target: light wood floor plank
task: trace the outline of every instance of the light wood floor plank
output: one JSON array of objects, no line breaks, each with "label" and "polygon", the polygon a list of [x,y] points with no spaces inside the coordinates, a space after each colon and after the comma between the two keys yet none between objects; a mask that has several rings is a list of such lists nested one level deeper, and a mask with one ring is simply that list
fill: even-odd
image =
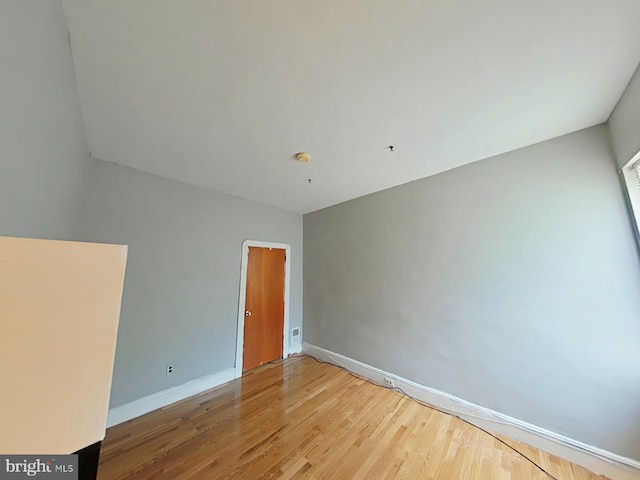
[{"label": "light wood floor plank", "polygon": [[[397,393],[355,377],[336,367],[320,363],[306,357],[295,357],[279,363],[265,365],[246,374],[240,379],[109,429],[101,453],[99,480],[320,479],[324,480],[431,479],[461,479],[548,480],[547,476],[524,458],[492,437],[458,419],[421,405]],[[504,441],[528,456],[560,480],[594,480],[604,478],[563,460],[512,440],[500,437]]]}]

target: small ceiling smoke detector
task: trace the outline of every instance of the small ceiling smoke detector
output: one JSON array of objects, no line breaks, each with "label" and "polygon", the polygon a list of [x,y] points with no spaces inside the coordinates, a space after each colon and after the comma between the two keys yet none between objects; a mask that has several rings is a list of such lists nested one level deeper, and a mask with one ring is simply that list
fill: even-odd
[{"label": "small ceiling smoke detector", "polygon": [[305,152],[299,152],[301,153],[297,153],[295,157],[298,162],[302,163],[306,163],[310,161],[310,154],[309,154]]}]

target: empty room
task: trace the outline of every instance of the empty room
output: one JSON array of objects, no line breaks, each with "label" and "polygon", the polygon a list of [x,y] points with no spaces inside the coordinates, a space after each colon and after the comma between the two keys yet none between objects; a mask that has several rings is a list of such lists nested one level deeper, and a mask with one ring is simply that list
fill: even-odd
[{"label": "empty room", "polygon": [[0,479],[39,478],[119,480],[282,479],[631,480],[640,478],[640,5],[637,0],[584,1],[460,0],[337,1],[329,0],[0,0],[0,385]]}]

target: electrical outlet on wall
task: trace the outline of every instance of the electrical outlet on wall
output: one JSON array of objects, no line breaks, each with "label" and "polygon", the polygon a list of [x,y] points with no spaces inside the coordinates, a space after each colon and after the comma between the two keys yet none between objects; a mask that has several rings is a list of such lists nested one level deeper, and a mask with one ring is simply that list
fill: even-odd
[{"label": "electrical outlet on wall", "polygon": [[166,375],[171,375],[173,372],[173,368],[174,368],[172,364],[170,364],[166,366]]},{"label": "electrical outlet on wall", "polygon": [[385,386],[389,388],[394,388],[395,386],[394,380],[390,378],[386,377],[383,377],[383,381]]}]

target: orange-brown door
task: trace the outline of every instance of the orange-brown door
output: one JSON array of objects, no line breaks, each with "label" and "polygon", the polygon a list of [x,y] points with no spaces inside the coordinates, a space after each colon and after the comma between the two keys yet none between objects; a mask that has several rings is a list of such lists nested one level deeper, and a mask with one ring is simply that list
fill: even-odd
[{"label": "orange-brown door", "polygon": [[279,358],[283,357],[284,295],[285,265],[285,249],[249,247],[247,271],[244,328],[243,371],[247,370]]}]

